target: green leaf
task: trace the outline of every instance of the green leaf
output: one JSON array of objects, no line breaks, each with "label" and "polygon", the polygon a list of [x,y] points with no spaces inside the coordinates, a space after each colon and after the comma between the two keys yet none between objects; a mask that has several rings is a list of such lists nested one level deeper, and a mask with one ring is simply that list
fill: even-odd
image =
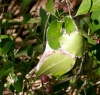
[{"label": "green leaf", "polygon": [[[77,13],[76,12],[76,16],[79,15],[85,14],[89,12],[88,11],[92,12],[93,11],[100,10],[100,0],[92,0],[92,3],[91,0],[83,0],[83,1],[80,6]],[[92,5],[92,6],[91,7],[91,5]]]},{"label": "green leaf", "polygon": [[79,27],[85,31],[86,29],[86,32],[90,23],[90,18],[89,17],[85,17],[81,19],[80,22],[81,23],[77,22],[79,23]]},{"label": "green leaf", "polygon": [[6,35],[0,35],[0,48],[3,47],[4,47],[4,46],[7,42],[12,41],[10,37]]},{"label": "green leaf", "polygon": [[62,34],[61,30],[62,26],[62,22],[56,21],[55,21],[51,23],[48,29],[47,33],[47,37],[48,43],[50,47],[56,50],[60,47],[59,38]]},{"label": "green leaf", "polygon": [[53,54],[48,57],[47,58],[43,63],[40,68],[38,72],[37,71],[36,80],[38,78],[43,74],[51,74],[56,77],[59,77],[70,70],[71,70],[75,63],[75,59],[72,58],[67,55],[65,55],[59,52],[57,52]]},{"label": "green leaf", "polygon": [[91,38],[88,38],[88,42],[91,44],[96,45],[96,41]]},{"label": "green leaf", "polygon": [[48,0],[47,5],[46,3],[46,8],[48,12],[49,10],[50,14],[55,15],[54,10],[54,0]]},{"label": "green leaf", "polygon": [[73,32],[72,33],[64,35],[60,37],[59,41],[62,46],[63,47],[70,53],[76,55],[74,56],[81,57],[83,55],[84,45],[83,36],[80,35],[80,34]]},{"label": "green leaf", "polygon": [[47,14],[45,10],[44,9],[43,10],[41,6],[40,11],[41,23],[41,30],[44,30],[45,24],[47,20]]},{"label": "green leaf", "polygon": [[23,78],[21,77],[19,77],[17,81],[16,81],[14,85],[16,90],[18,93],[22,91],[23,85]]},{"label": "green leaf", "polygon": [[2,58],[4,57],[0,56],[0,62],[4,59]]},{"label": "green leaf", "polygon": [[30,32],[29,34],[25,39],[23,43],[24,43],[29,40],[34,36],[36,35],[36,33],[37,27],[34,27],[34,30],[31,29],[29,25],[27,25],[27,27]]},{"label": "green leaf", "polygon": [[9,61],[5,61],[7,62],[3,64],[2,68],[0,68],[0,79],[4,76],[8,76],[8,75],[13,68],[13,66],[11,62]]},{"label": "green leaf", "polygon": [[87,37],[88,42],[91,44],[96,45],[96,41],[93,40],[84,30],[80,30],[81,35],[85,37],[86,39]]},{"label": "green leaf", "polygon": [[64,19],[65,25],[66,33],[74,32],[77,28],[77,27],[74,22],[72,18],[70,17],[65,17]]},{"label": "green leaf", "polygon": [[7,35],[0,35],[1,39],[4,39],[9,38]]},{"label": "green leaf", "polygon": [[24,11],[24,10],[30,2],[32,0],[22,0],[22,11]]},{"label": "green leaf", "polygon": [[20,23],[24,24],[27,23],[30,19],[31,18],[31,14],[27,13],[28,14],[23,15],[23,21]]},{"label": "green leaf", "polygon": [[100,0],[92,0],[93,4],[91,9],[91,13],[93,11],[100,10]]},{"label": "green leaf", "polygon": [[1,56],[2,55],[8,54],[7,53],[13,45],[13,43],[14,42],[10,41],[6,43],[3,48],[1,52]]},{"label": "green leaf", "polygon": [[91,0],[83,0],[76,14],[77,17],[77,15],[86,14],[88,12],[91,6]]},{"label": "green leaf", "polygon": [[74,79],[73,77],[70,81],[71,84],[75,83],[76,79],[76,76]]},{"label": "green leaf", "polygon": [[55,17],[57,16],[51,15],[50,14],[49,23],[51,23],[56,20],[59,20]]},{"label": "green leaf", "polygon": [[99,67],[96,71],[96,75],[97,73],[100,77],[100,69]]},{"label": "green leaf", "polygon": [[[15,57],[26,56],[27,56],[27,49],[28,48],[24,47],[20,49],[15,56]],[[33,54],[37,51],[42,52],[43,50],[43,44],[38,44],[40,45],[34,45],[33,49],[33,51],[34,49]]]},{"label": "green leaf", "polygon": [[93,33],[99,29],[100,29],[100,10],[98,10],[93,12],[92,11],[91,18],[91,23],[89,25]]},{"label": "green leaf", "polygon": [[0,95],[3,95],[4,88],[4,84],[0,79]]},{"label": "green leaf", "polygon": [[31,57],[33,53],[33,46],[32,45],[28,45],[27,51],[27,55]]}]

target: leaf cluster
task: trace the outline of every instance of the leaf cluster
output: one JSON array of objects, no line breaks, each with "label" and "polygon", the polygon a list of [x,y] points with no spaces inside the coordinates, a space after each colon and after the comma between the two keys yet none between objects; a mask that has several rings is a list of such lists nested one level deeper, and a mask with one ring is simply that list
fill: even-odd
[{"label": "leaf cluster", "polygon": [[[31,0],[22,0],[20,9],[21,11],[17,16],[20,17],[20,15],[23,19],[19,21],[15,19],[16,15],[7,12],[1,17],[0,22],[0,90],[0,95],[2,95],[4,91],[4,83],[8,89],[13,93],[19,94],[22,93],[24,94],[25,92],[30,95],[44,95],[44,88],[41,83],[40,79],[41,75],[45,74],[49,76],[53,91],[52,91],[51,95],[66,95],[64,94],[71,95],[99,95],[100,93],[99,89],[98,91],[96,90],[100,87],[100,32],[99,34],[100,26],[100,0],[84,0],[78,5],[72,8],[69,3],[73,4],[74,3],[70,0],[72,2],[65,2],[68,0],[63,0],[66,7],[68,11],[62,10],[65,9],[60,6],[61,1],[57,4],[61,7],[54,7],[55,3],[55,0],[48,0],[46,4],[46,11],[41,7],[39,11],[39,17],[35,18],[32,14],[27,11],[33,1]],[[8,33],[8,30],[13,28],[17,26],[16,32]],[[29,33],[24,37],[19,34],[24,34],[23,26]],[[5,4],[1,4],[1,8],[5,8],[11,4],[3,2]],[[21,43],[17,43],[16,40],[19,35],[22,40]],[[15,33],[17,36],[12,35]],[[41,54],[43,56],[40,58]]]}]

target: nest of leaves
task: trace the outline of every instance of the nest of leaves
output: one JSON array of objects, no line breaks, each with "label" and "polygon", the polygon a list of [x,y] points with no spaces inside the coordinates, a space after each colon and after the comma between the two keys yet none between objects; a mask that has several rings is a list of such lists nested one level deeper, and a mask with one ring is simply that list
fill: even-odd
[{"label": "nest of leaves", "polygon": [[[50,14],[47,11],[45,7],[46,4],[48,0],[5,0],[0,0],[0,6],[1,4],[0,11],[1,9],[0,18],[0,82],[1,90],[0,94],[1,94],[3,90],[3,95],[45,95],[46,90],[46,94],[51,93],[51,95],[86,95],[86,93],[93,95],[99,95],[100,93],[100,77],[99,72],[98,70],[100,66],[98,63],[100,63],[100,60],[97,55],[92,55],[91,53],[95,52],[96,53],[95,50],[99,51],[100,45],[99,33],[98,32],[94,33],[91,37],[92,39],[96,40],[97,44],[93,46],[91,45],[86,47],[86,50],[90,49],[91,50],[85,52],[81,59],[77,59],[77,60],[73,69],[62,76],[58,79],[55,77],[51,75],[42,75],[46,77],[47,81],[45,83],[45,78],[43,77],[39,79],[34,81],[36,74],[35,68],[39,61],[42,55],[45,48],[46,39],[45,39],[47,28],[50,24],[55,18],[54,16],[51,16],[49,23],[46,22],[49,22],[45,18],[46,14],[49,18]],[[66,0],[55,0],[54,6],[56,10],[60,12],[64,11],[63,15],[62,13],[60,19],[69,14],[73,16],[75,15],[82,1],[80,0],[68,0],[69,2],[69,9],[67,3],[66,5]],[[86,16],[86,17],[90,17],[90,13],[85,15],[79,16],[73,19],[77,20],[76,24],[78,25],[78,21]],[[84,30],[88,30],[89,28],[86,22],[85,23]],[[56,13],[58,17],[58,12],[56,12]],[[45,89],[49,87],[49,90]],[[94,22],[98,23],[97,20]],[[45,20],[44,22],[41,20]],[[100,55],[100,53],[97,54]],[[1,51],[2,48],[2,53]]]}]

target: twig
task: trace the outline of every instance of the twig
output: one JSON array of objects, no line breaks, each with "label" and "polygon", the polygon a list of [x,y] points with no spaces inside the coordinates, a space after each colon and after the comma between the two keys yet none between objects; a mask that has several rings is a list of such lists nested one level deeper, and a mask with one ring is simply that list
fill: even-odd
[{"label": "twig", "polygon": [[84,87],[83,89],[84,91],[84,95],[86,95],[86,91]]},{"label": "twig", "polygon": [[77,73],[78,76],[81,72],[82,68],[82,67],[85,57],[86,52],[85,51],[82,57],[82,60],[80,64],[80,67]]},{"label": "twig", "polygon": [[68,7],[69,15],[71,16],[70,6],[69,3],[71,1],[67,0],[66,1],[66,3]]},{"label": "twig", "polygon": [[80,67],[77,73],[78,76],[81,72],[84,59],[84,55],[82,58],[81,64],[80,62]]},{"label": "twig", "polygon": [[83,84],[77,92],[77,95],[80,94],[80,93],[84,88],[87,82],[87,80],[85,80]]}]

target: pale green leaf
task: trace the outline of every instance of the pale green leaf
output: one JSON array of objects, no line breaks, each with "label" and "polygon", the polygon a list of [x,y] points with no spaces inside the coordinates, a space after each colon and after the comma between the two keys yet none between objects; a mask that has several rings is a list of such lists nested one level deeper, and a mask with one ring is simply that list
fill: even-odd
[{"label": "pale green leaf", "polygon": [[65,25],[66,33],[68,33],[72,32],[76,30],[76,26],[74,22],[71,17],[65,17],[64,19]]},{"label": "pale green leaf", "polygon": [[65,55],[59,52],[57,52],[53,54],[48,57],[47,58],[43,63],[40,68],[38,72],[37,71],[36,80],[38,78],[43,74],[51,74],[56,77],[59,77],[70,70],[71,70],[75,63],[75,59],[72,58],[67,55]]},{"label": "pale green leaf", "polygon": [[50,47],[56,50],[59,48],[60,48],[59,37],[61,37],[62,34],[61,30],[62,26],[62,22],[58,21],[55,21],[51,23],[48,29],[47,33],[47,37],[48,43]]},{"label": "pale green leaf", "polygon": [[54,0],[48,0],[47,5],[46,3],[46,8],[48,11],[49,13],[50,11],[50,14],[54,15]]},{"label": "pale green leaf", "polygon": [[60,37],[59,42],[61,43],[62,47],[64,47],[66,50],[67,51],[72,54],[73,54],[78,57],[81,57],[83,55],[84,47],[84,43],[83,36],[80,35],[80,34],[73,32],[72,33],[64,35]]}]

